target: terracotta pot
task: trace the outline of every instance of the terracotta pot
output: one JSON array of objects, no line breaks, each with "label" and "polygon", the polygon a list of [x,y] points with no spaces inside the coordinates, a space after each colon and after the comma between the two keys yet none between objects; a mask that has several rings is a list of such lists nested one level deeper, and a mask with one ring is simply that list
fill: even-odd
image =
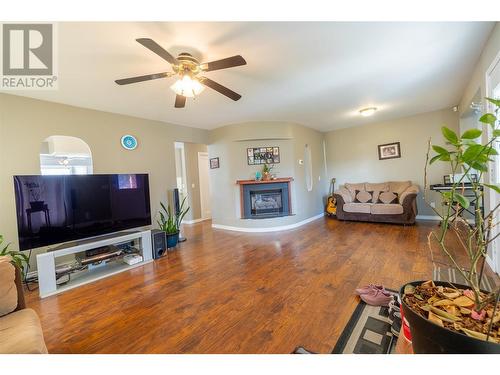
[{"label": "terracotta pot", "polygon": [[[467,336],[466,335],[437,325],[413,311],[403,300],[404,290],[404,284],[400,290],[404,315],[409,324],[411,333],[413,351],[417,354],[438,354],[442,353],[451,354],[500,354],[500,345],[492,342],[488,342]],[[440,286],[449,286],[449,282],[434,281],[435,285]],[[425,281],[416,281],[405,284],[416,286],[421,284]],[[460,284],[452,284],[456,287],[462,289],[468,289],[468,287]]]},{"label": "terracotta pot", "polygon": [[268,172],[263,172],[262,175],[262,180],[265,181],[269,181],[271,178],[271,174]]}]

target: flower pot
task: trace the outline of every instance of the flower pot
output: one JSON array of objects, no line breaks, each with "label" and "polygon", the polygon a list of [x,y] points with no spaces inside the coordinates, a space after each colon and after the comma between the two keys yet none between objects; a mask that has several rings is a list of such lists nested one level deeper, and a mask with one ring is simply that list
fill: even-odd
[{"label": "flower pot", "polygon": [[[400,290],[403,312],[405,317],[409,323],[411,334],[413,351],[417,354],[438,354],[442,353],[451,354],[500,354],[500,345],[492,342],[488,342],[470,337],[458,332],[447,329],[436,324],[421,316],[410,308],[403,299],[404,291],[404,284]],[[450,282],[434,281],[436,286],[449,286]],[[421,284],[425,281],[416,281],[405,284],[416,286]],[[468,287],[460,284],[453,284],[456,288],[468,289]]]},{"label": "flower pot", "polygon": [[167,240],[167,248],[171,248],[176,246],[178,242],[179,238],[179,232],[177,232],[175,233],[170,234],[168,233],[166,234]]},{"label": "flower pot", "polygon": [[44,201],[30,201],[30,206],[33,212],[34,211],[42,211],[44,207]]},{"label": "flower pot", "polygon": [[271,179],[271,175],[270,172],[263,172],[262,175],[262,180],[265,181],[269,181]]}]

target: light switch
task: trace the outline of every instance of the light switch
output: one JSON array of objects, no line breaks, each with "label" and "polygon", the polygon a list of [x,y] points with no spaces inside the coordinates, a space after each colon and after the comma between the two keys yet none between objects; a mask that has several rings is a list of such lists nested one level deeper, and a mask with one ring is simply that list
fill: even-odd
[{"label": "light switch", "polygon": [[192,188],[193,190],[195,188],[195,184],[193,182],[191,186]]}]

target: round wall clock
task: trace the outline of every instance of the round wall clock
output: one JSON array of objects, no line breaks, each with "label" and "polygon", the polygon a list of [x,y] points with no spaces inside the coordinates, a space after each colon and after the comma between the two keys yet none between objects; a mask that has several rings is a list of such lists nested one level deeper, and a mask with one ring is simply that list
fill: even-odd
[{"label": "round wall clock", "polygon": [[138,144],[137,140],[134,136],[130,135],[124,135],[121,139],[121,144],[124,148],[128,150],[132,150],[136,149]]}]

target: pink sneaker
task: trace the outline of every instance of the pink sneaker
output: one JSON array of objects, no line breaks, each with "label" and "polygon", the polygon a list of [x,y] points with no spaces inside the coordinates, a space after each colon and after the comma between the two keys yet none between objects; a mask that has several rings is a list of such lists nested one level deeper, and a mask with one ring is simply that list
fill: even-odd
[{"label": "pink sneaker", "polygon": [[366,286],[363,286],[365,287],[355,289],[356,294],[360,295],[364,294],[369,293],[373,290],[380,290],[384,292],[385,292],[385,288],[381,285],[370,284]]},{"label": "pink sneaker", "polygon": [[370,305],[377,306],[389,306],[389,303],[393,300],[393,296],[389,293],[385,291],[383,291],[379,289],[372,289],[372,291],[371,292],[360,295],[360,298],[366,303]]}]

